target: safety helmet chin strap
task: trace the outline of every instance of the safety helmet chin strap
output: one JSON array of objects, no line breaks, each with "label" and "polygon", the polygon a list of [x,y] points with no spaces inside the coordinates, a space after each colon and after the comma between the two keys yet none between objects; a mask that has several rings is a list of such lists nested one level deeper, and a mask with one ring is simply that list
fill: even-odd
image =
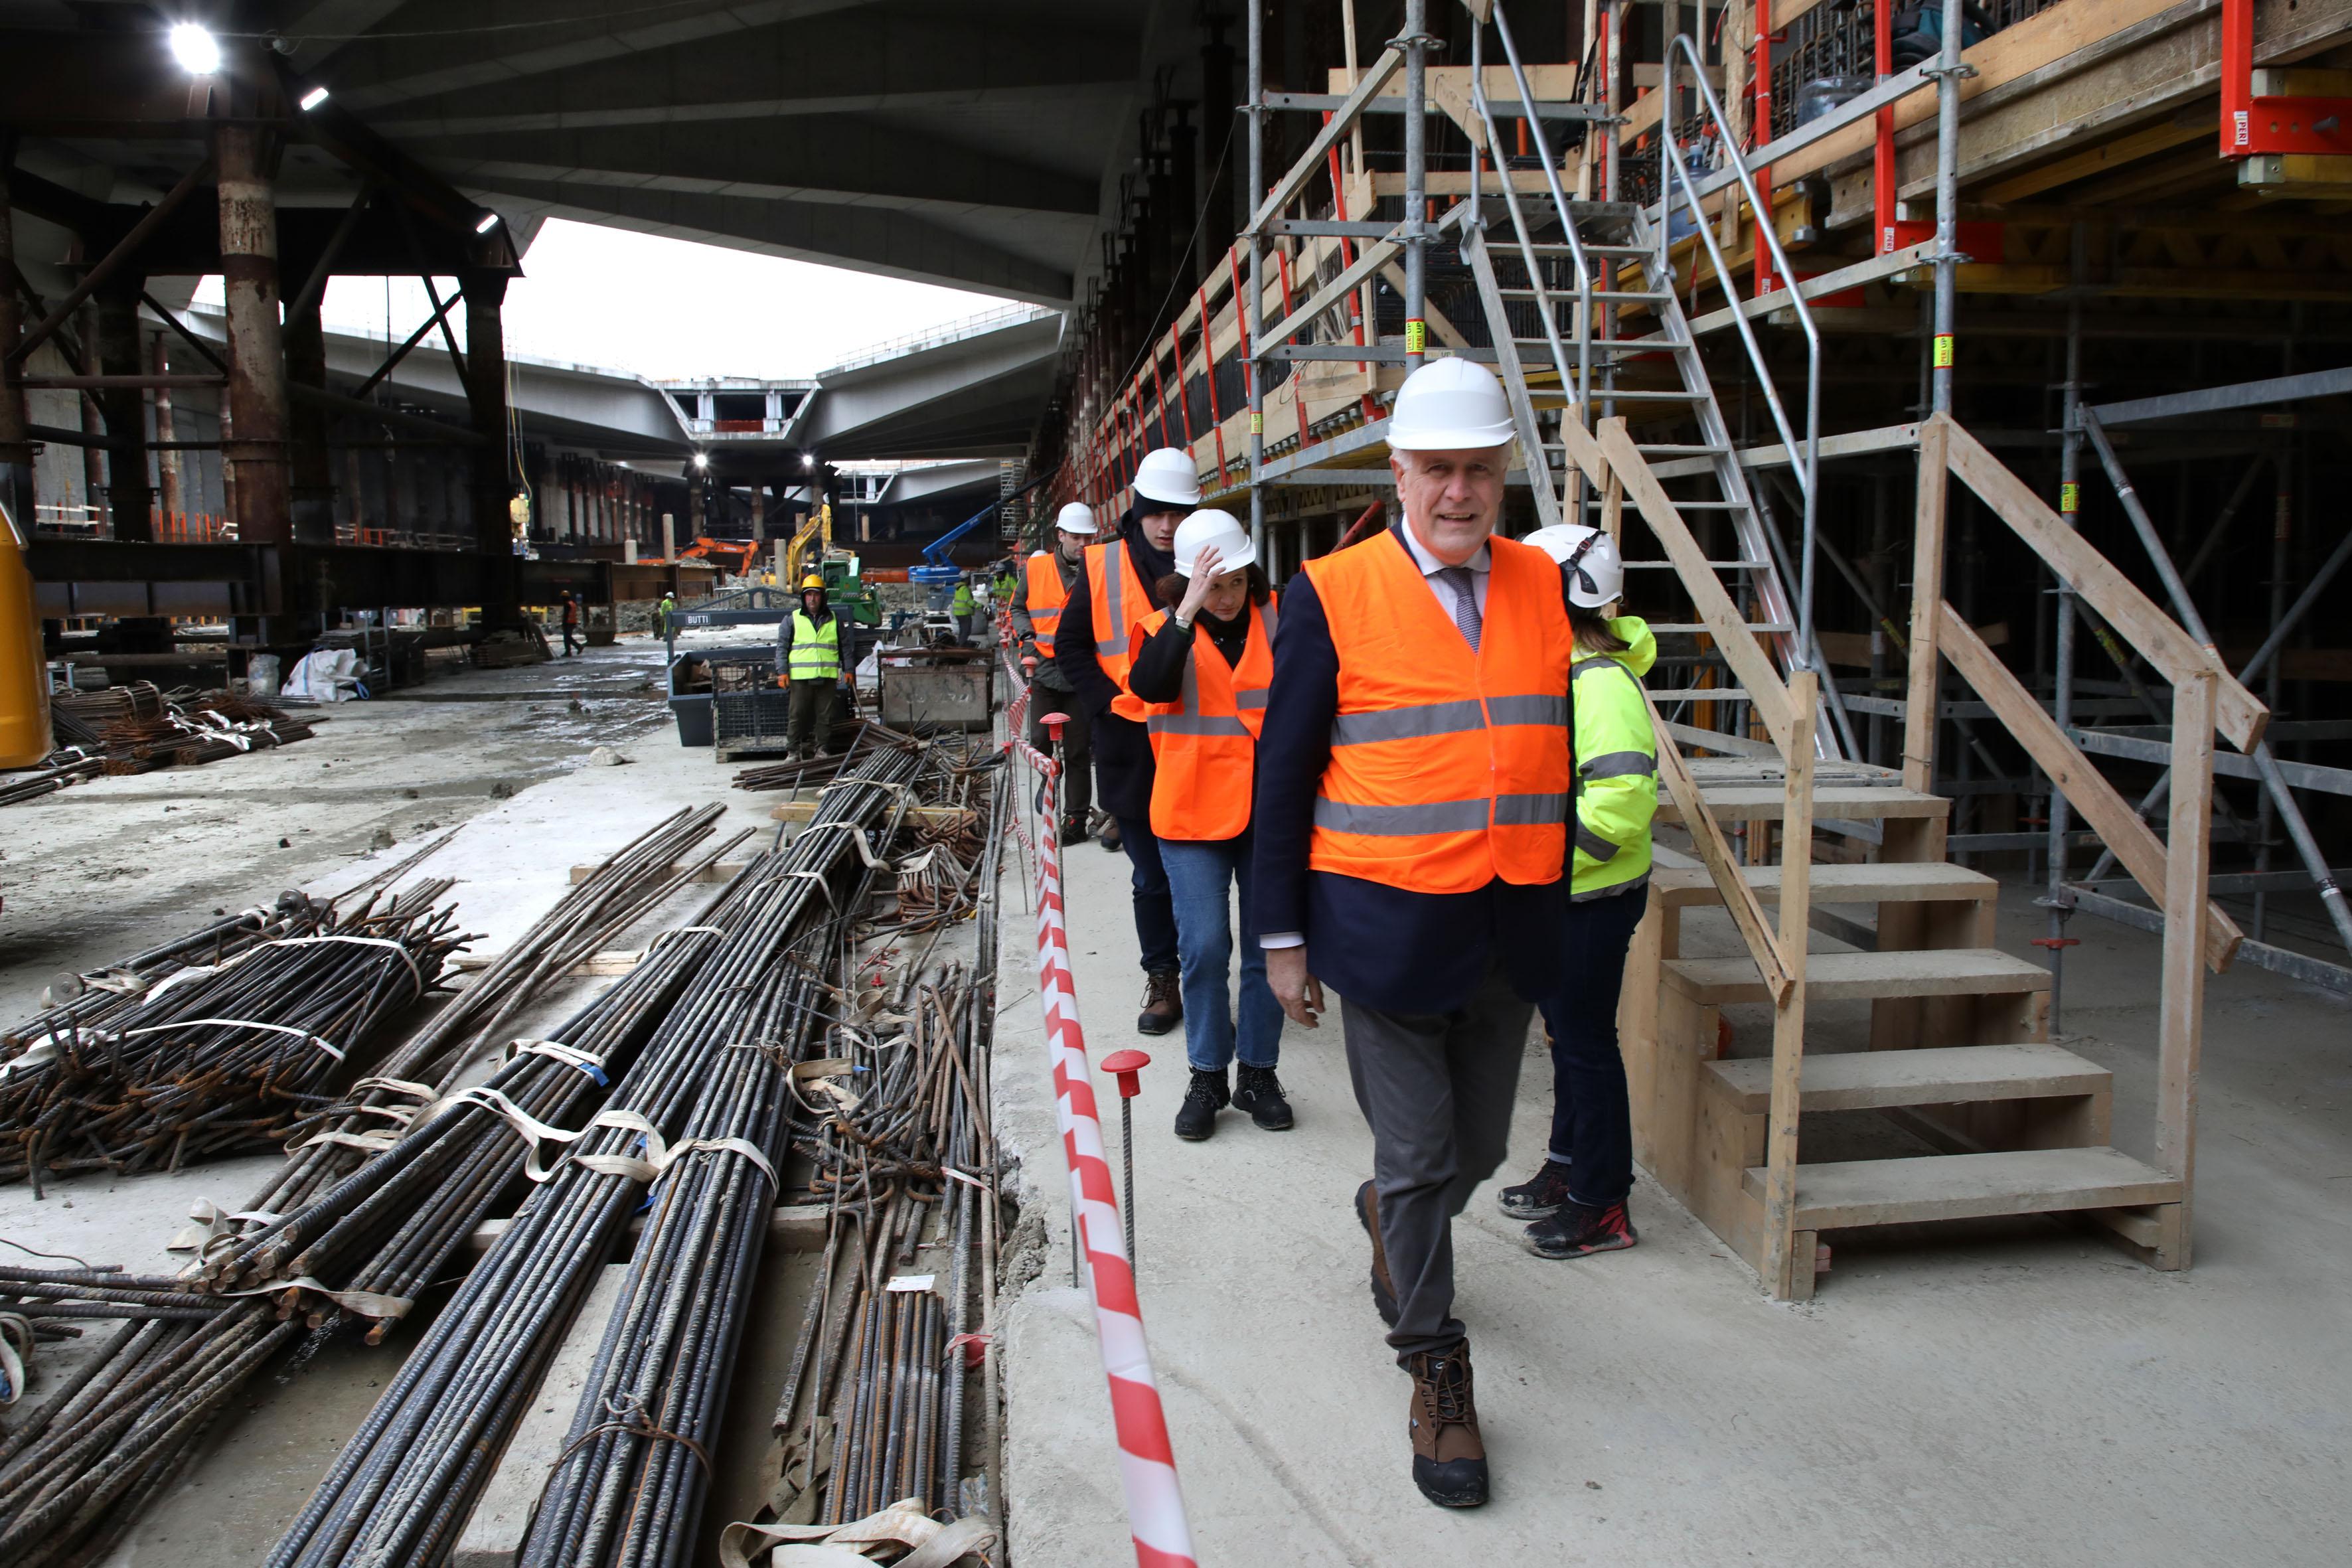
[{"label": "safety helmet chin strap", "polygon": [[1587,594],[1597,595],[1599,591],[1597,583],[1580,565],[1583,557],[1607,536],[1597,530],[1577,544],[1561,563],[1563,569],[1573,574],[1577,584]]}]

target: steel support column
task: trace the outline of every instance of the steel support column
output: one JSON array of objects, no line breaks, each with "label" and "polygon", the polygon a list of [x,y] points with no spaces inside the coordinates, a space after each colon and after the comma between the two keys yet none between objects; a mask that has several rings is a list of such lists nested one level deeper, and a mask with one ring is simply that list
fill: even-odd
[{"label": "steel support column", "polygon": [[13,133],[0,128],[0,502],[28,529],[34,514],[33,479],[34,450],[29,438],[24,395],[16,385],[17,373],[5,358],[19,342],[24,325],[23,303],[13,282],[16,271],[10,176],[16,140]]},{"label": "steel support column", "polygon": [[294,537],[304,543],[334,542],[333,487],[327,440],[331,414],[322,399],[299,395],[296,389],[326,390],[326,353],[318,298],[314,294],[306,304],[299,302],[285,315],[283,337],[289,396],[289,413],[290,509]]},{"label": "steel support column", "polygon": [[509,432],[501,313],[507,277],[503,272],[472,271],[459,274],[466,302],[467,336],[465,378],[473,430],[486,443],[472,453],[471,518],[474,547],[485,556],[483,617],[486,626],[510,622],[518,616],[510,503],[516,493]]},{"label": "steel support column", "polygon": [[[143,542],[152,539],[152,493],[149,482],[144,389],[135,384],[109,386],[95,393],[110,442],[106,455],[107,499],[114,539]],[[142,279],[119,271],[93,296],[92,315],[95,342],[89,346],[99,374],[142,379],[146,373],[137,315]]]},{"label": "steel support column", "polygon": [[231,369],[226,403],[235,437],[225,444],[224,458],[234,479],[236,518],[242,543],[281,544],[292,539],[290,474],[288,453],[288,394],[279,310],[274,178],[275,150],[267,146],[267,132],[253,125],[222,124],[214,132],[219,172],[219,230]]}]

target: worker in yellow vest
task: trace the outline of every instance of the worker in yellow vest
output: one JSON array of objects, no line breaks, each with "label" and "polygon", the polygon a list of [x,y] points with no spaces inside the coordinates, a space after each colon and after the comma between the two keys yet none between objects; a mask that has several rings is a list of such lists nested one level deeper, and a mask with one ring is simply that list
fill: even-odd
[{"label": "worker in yellow vest", "polygon": [[[1272,675],[1276,608],[1248,532],[1223,510],[1202,510],[1186,518],[1174,533],[1175,580],[1159,584],[1160,597],[1173,607],[1154,612],[1136,628],[1145,640],[1128,673],[1131,692],[1148,703],[1146,723],[1155,763],[1150,820],[1169,880],[1177,928],[1190,1081],[1173,1127],[1178,1137],[1197,1142],[1212,1136],[1217,1111],[1230,1102],[1266,1131],[1288,1130],[1295,1119],[1276,1073],[1283,1014],[1266,982],[1265,951],[1253,942],[1244,950],[1237,1012],[1227,983],[1233,958],[1232,900],[1237,889],[1245,930],[1253,911],[1255,883],[1250,824],[1256,738]],[[1236,1080],[1229,1086],[1226,1072],[1237,1055]]]},{"label": "worker in yellow vest", "polygon": [[1373,1136],[1373,1176],[1357,1191],[1356,1215],[1370,1237],[1370,1294],[1412,1385],[1407,1418],[1415,1487],[1439,1507],[1477,1507],[1489,1495],[1465,1325],[1455,1317],[1451,1221],[1503,1160],[1534,1003],[1554,990],[1566,906],[1571,763],[1567,710],[1574,639],[1556,564],[1540,551],[1495,535],[1516,433],[1508,404],[1493,373],[1451,356],[1416,370],[1398,391],[1385,432],[1402,524],[1308,563],[1284,592],[1273,679],[1256,750],[1255,938],[1265,948],[1270,986],[1293,1023],[1317,1027],[1326,983],[1338,991],[1351,1086]]},{"label": "worker in yellow vest", "polygon": [[836,689],[842,667],[839,618],[829,608],[822,575],[809,574],[803,582],[800,605],[786,620],[782,651],[788,690],[787,748],[794,755],[805,759],[829,749]]},{"label": "worker in yellow vest", "polygon": [[1638,1238],[1625,1206],[1633,1185],[1630,1107],[1615,1020],[1630,941],[1647,907],[1652,828],[1658,792],[1656,737],[1640,681],[1655,659],[1655,639],[1641,617],[1602,614],[1622,594],[1623,563],[1615,543],[1601,531],[1577,523],[1538,529],[1526,540],[1560,563],[1567,615],[1577,637],[1571,672],[1575,788],[1571,887],[1559,972],[1563,985],[1539,1004],[1549,1036],[1556,1098],[1547,1158],[1534,1178],[1499,1194],[1503,1212],[1528,1224],[1522,1244],[1539,1257],[1558,1260],[1632,1247]]},{"label": "worker in yellow vest", "polygon": [[1055,548],[1030,555],[1013,592],[1011,616],[1014,634],[1039,662],[1033,679],[1028,725],[1029,743],[1042,752],[1051,751],[1051,731],[1043,721],[1048,713],[1060,712],[1067,721],[1062,727],[1061,843],[1066,846],[1087,839],[1093,795],[1091,727],[1085,705],[1076,700],[1073,686],[1055,662],[1055,632],[1072,591],[1083,589],[1085,549],[1096,540],[1099,528],[1092,508],[1076,500],[1061,507],[1056,516]]},{"label": "worker in yellow vest", "polygon": [[1117,824],[1117,843],[1129,858],[1136,928],[1147,987],[1137,1026],[1145,1035],[1167,1034],[1181,1018],[1179,947],[1168,882],[1150,822],[1153,766],[1142,701],[1127,689],[1127,677],[1139,641],[1135,626],[1161,605],[1157,585],[1175,574],[1171,545],[1178,523],[1200,504],[1197,467],[1186,451],[1168,447],[1146,454],[1129,483],[1134,497],[1115,537],[1086,550],[1087,592],[1067,601],[1055,636],[1056,659],[1092,721],[1099,797]]}]

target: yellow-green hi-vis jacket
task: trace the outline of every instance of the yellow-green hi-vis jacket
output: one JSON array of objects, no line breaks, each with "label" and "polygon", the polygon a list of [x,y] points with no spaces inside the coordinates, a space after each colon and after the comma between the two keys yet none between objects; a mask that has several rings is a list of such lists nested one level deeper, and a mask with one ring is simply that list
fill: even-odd
[{"label": "yellow-green hi-vis jacket", "polygon": [[1575,816],[1571,896],[1577,900],[1621,893],[1647,877],[1652,862],[1651,837],[1658,794],[1655,736],[1639,683],[1656,660],[1656,642],[1644,619],[1620,616],[1606,622],[1611,631],[1629,646],[1617,654],[1591,654],[1580,647],[1572,668],[1575,776]]}]

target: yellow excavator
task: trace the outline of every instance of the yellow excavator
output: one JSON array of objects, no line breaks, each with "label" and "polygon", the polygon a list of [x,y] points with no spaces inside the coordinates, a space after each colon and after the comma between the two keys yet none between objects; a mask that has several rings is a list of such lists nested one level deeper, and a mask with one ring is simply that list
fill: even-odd
[{"label": "yellow excavator", "polygon": [[832,510],[829,503],[819,506],[786,544],[782,583],[796,584],[803,580],[804,572],[819,572],[826,584],[828,604],[837,612],[867,626],[880,624],[879,594],[862,580],[857,554],[834,549]]}]

